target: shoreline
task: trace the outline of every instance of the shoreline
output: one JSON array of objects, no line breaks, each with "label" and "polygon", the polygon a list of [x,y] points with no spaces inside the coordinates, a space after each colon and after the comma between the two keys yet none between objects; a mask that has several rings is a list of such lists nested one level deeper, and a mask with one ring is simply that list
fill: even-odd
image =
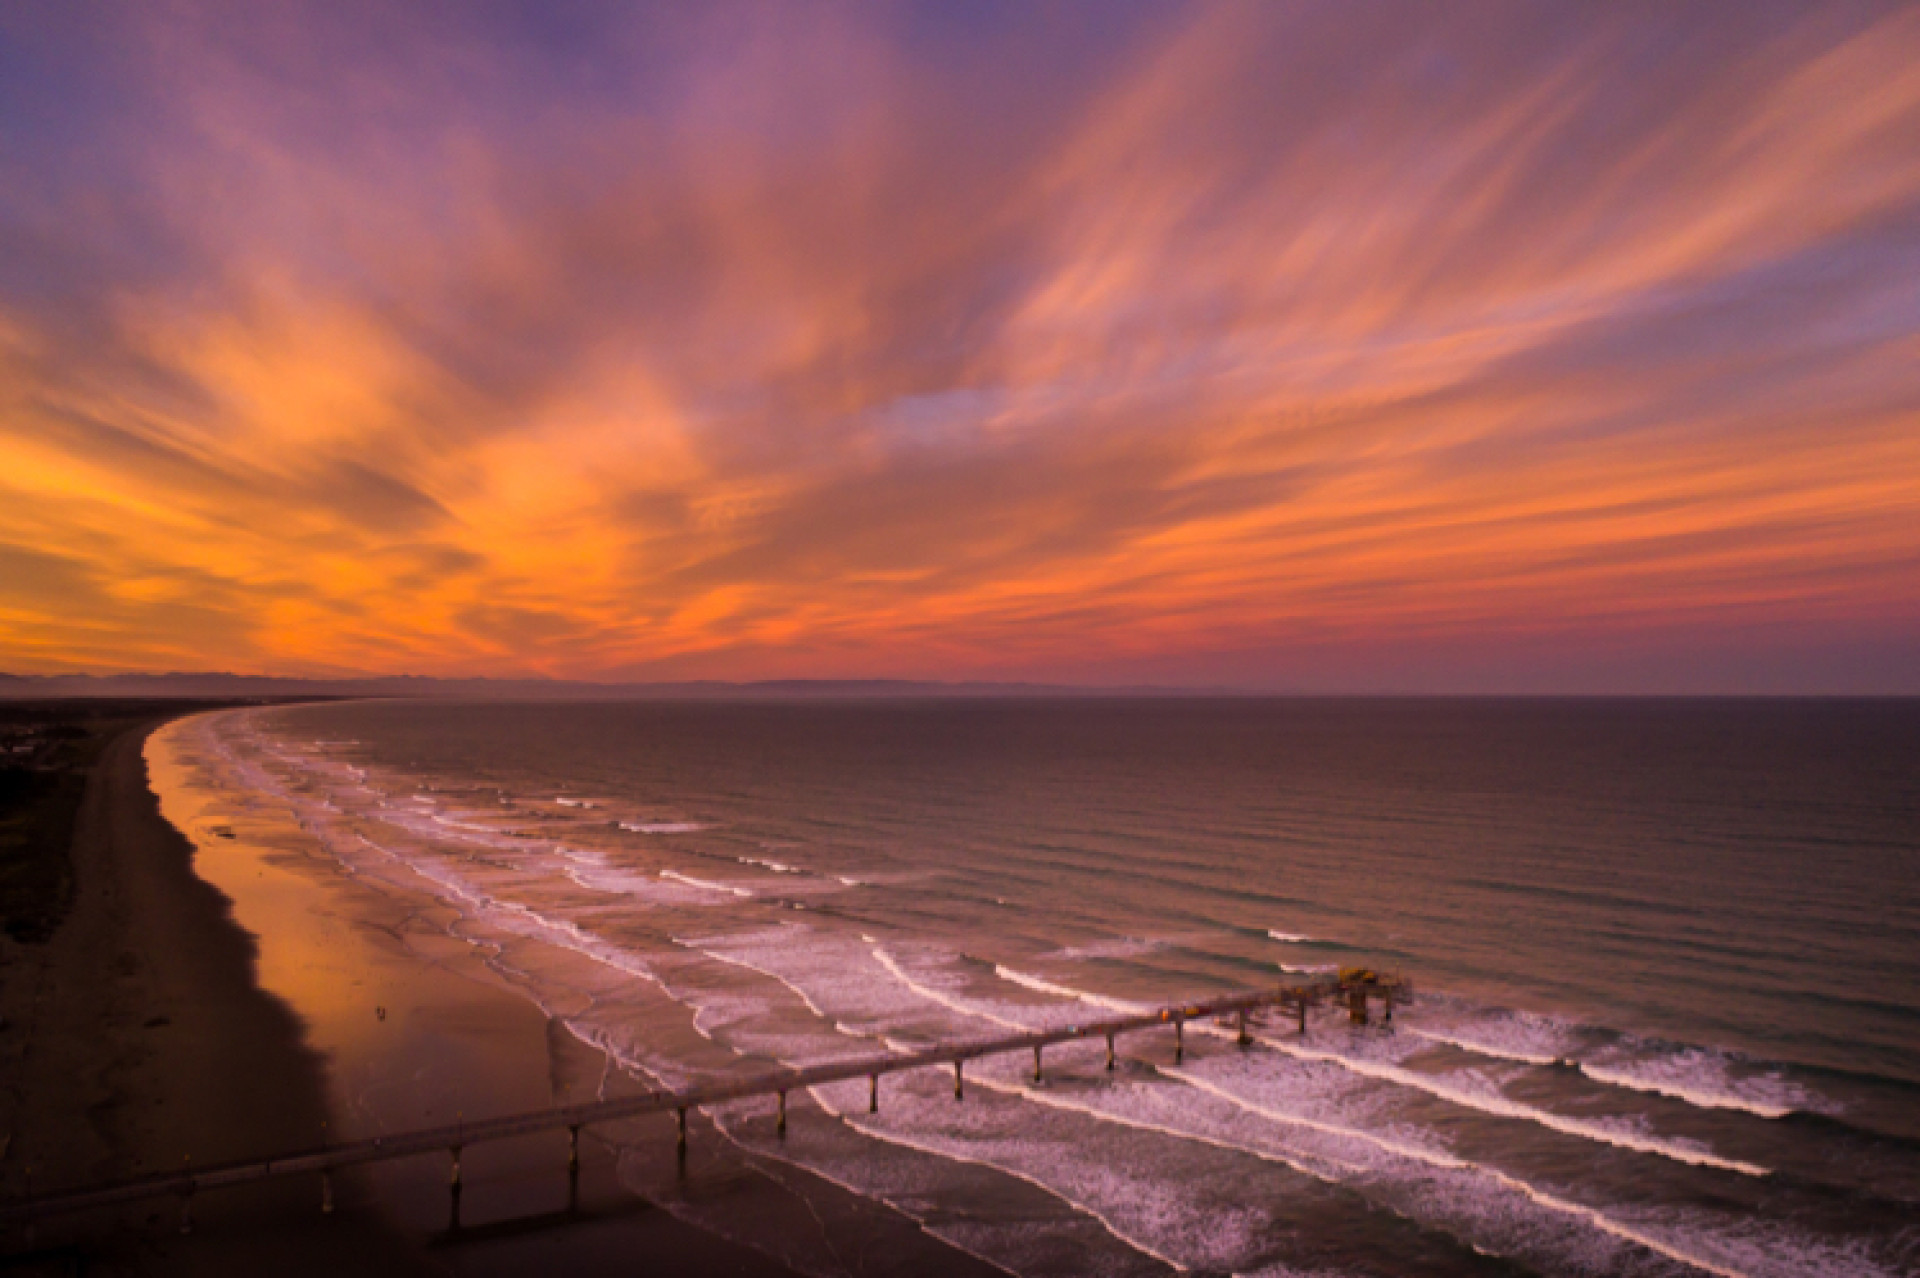
[{"label": "shoreline", "polygon": [[[460,914],[441,900],[375,887],[321,846],[285,802],[218,767],[213,715],[175,719],[146,738],[139,772],[148,813],[189,847],[192,873],[227,903],[230,925],[249,941],[251,984],[291,1019],[319,1070],[328,1142],[615,1095],[644,1086],[497,969],[491,949],[459,936]],[[412,1272],[506,1274],[553,1266],[571,1273],[631,1273],[635,1256],[645,1256],[648,1273],[790,1278],[796,1273],[981,1275],[986,1267],[893,1210],[793,1164],[736,1149],[705,1114],[694,1114],[695,1151],[683,1180],[673,1178],[671,1119],[610,1124],[582,1132],[579,1212],[568,1211],[564,1131],[475,1146],[464,1154],[460,1233],[448,1234],[448,1161],[430,1156],[375,1165],[337,1180],[336,1196],[344,1210],[376,1218]],[[308,1225],[319,1220],[317,1184],[300,1188]]]},{"label": "shoreline", "polygon": [[[193,872],[193,847],[162,815],[148,783],[143,748],[151,733],[177,717],[165,714],[125,730],[106,744],[85,786],[71,845],[74,891],[69,915],[44,946],[7,945],[4,985],[9,1026],[7,1060],[17,1100],[0,1180],[9,1196],[195,1163],[207,1163],[324,1142],[327,1119],[323,1062],[306,1046],[298,1018],[253,982],[254,940],[236,922],[227,899]],[[269,1266],[290,1273],[417,1273],[425,1270],[382,1222],[361,1212],[321,1217],[304,1185],[271,1183],[207,1194],[194,1204],[195,1233],[179,1234],[176,1203],[159,1200],[39,1225],[30,1253],[104,1273],[258,1272]],[[22,1252],[26,1238],[7,1238],[10,1259]]]},{"label": "shoreline", "polygon": [[[191,822],[176,825],[179,784],[155,743],[208,713],[198,709],[139,723],[108,742],[88,779],[72,843],[75,898],[62,927],[45,946],[7,945],[0,994],[7,1021],[4,1059],[16,1099],[0,1160],[0,1192],[52,1191],[172,1167],[267,1156],[324,1145],[353,1129],[351,1104],[343,1104],[340,1054],[303,1000],[288,1001],[274,985],[285,936],[259,930],[261,897],[235,878],[240,855],[262,852],[234,840],[223,877]],[[338,1211],[322,1214],[318,1185],[300,1177],[205,1192],[192,1202],[192,1233],[181,1233],[178,1201],[159,1199],[44,1221],[0,1240],[0,1262],[10,1268],[105,1274],[508,1274],[555,1265],[576,1273],[630,1272],[634,1255],[648,1256],[649,1272],[791,1278],[792,1270],[767,1257],[678,1220],[620,1187],[610,1152],[583,1140],[580,1216],[549,1210],[499,1212],[500,1204],[565,1195],[564,1157],[535,1143],[508,1142],[470,1157],[466,1216],[479,1222],[449,1248],[444,1237],[445,1167],[429,1158],[356,1171],[336,1179]],[[547,1018],[515,996],[445,972],[424,991],[417,970],[407,982],[420,1004],[465,986],[457,1005],[425,1017],[428,1038],[464,1029],[483,1042],[490,1084],[508,1077],[543,1090],[558,1074]],[[312,868],[293,865],[283,850],[266,852],[253,875],[269,895],[293,888],[315,920]],[[306,926],[299,941],[338,945],[346,934],[319,935]]]}]

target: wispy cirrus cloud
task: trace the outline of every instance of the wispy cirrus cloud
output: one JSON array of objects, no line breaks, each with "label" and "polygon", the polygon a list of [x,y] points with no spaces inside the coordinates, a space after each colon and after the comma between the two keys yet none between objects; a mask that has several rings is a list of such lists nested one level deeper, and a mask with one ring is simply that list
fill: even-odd
[{"label": "wispy cirrus cloud", "polygon": [[599,11],[262,9],[236,25],[188,6],[107,23],[16,15],[0,181],[0,664],[31,669],[182,666],[646,677],[878,674],[1216,681],[1299,688],[1912,688],[1919,631],[1920,367],[1920,21],[1899,6],[1563,12],[1485,3],[1426,15],[1310,5],[1137,11],[1090,33],[1050,11]]}]

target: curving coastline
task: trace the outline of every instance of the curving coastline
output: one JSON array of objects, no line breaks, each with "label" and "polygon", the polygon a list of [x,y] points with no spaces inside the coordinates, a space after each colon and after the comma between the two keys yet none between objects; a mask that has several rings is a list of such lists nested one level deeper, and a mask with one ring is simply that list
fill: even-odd
[{"label": "curving coastline", "polygon": [[[71,847],[76,888],[70,914],[47,945],[8,951],[9,1067],[17,1103],[3,1165],[8,1195],[197,1162],[208,1162],[323,1142],[328,1118],[322,1061],[304,1044],[300,1022],[288,1007],[253,982],[256,943],[236,922],[227,898],[193,872],[193,846],[161,816],[142,750],[169,715],[130,728],[108,743],[86,785]],[[263,1184],[194,1203],[195,1233],[180,1235],[171,1203],[144,1204],[116,1216],[44,1223],[33,1248],[98,1273],[339,1273],[421,1273],[423,1262],[380,1220],[360,1212],[322,1218],[301,1186]],[[8,1255],[18,1255],[26,1239],[8,1239]]]},{"label": "curving coastline", "polygon": [[[286,954],[341,944],[340,905],[314,867],[290,865],[284,851],[230,840],[217,803],[193,787],[168,735],[198,719],[195,709],[142,722],[107,743],[86,787],[71,846],[76,888],[71,911],[51,941],[40,947],[8,946],[0,979],[9,1121],[0,1157],[0,1191],[12,1197],[193,1163],[204,1164],[319,1146],[353,1124],[339,1084],[340,1042],[325,1039],[325,1007],[285,996]],[[0,1241],[3,1262],[98,1274],[377,1275],[512,1273],[556,1263],[575,1273],[630,1272],[634,1255],[648,1256],[648,1272],[788,1278],[788,1267],[679,1221],[620,1190],[608,1160],[588,1154],[582,1198],[593,1209],[576,1224],[536,1216],[525,1228],[477,1229],[459,1247],[445,1247],[422,1186],[441,1204],[444,1168],[420,1165],[390,1177],[345,1179],[337,1212],[323,1216],[314,1186],[279,1181],[207,1193],[192,1204],[193,1231],[182,1234],[176,1204],[164,1201],[39,1223],[35,1231]],[[409,963],[417,1003],[433,1003],[487,1040],[484,1058],[462,1061],[478,1105],[504,1080],[555,1077],[545,1018],[512,996],[451,973],[439,962]],[[494,1195],[510,1197],[528,1176],[551,1179],[552,1162],[523,1147],[490,1170]],[[258,860],[252,873],[265,894],[246,891],[240,874],[246,857]],[[272,896],[285,906],[296,898],[275,917],[260,908]],[[274,917],[289,930],[255,931]]]},{"label": "curving coastline", "polygon": [[[327,1133],[346,1140],[455,1119],[535,1109],[635,1085],[489,965],[489,949],[456,941],[450,921],[363,884],[318,847],[295,814],[212,767],[204,717],[177,721],[151,736],[145,746],[158,812],[193,848],[194,870],[219,893],[250,942],[253,982],[294,1021],[305,1050],[325,1061],[318,1073]],[[429,1157],[376,1167],[342,1190],[342,1202],[371,1208],[385,1223],[397,1262],[447,1273],[512,1273],[558,1265],[570,1273],[631,1273],[636,1255],[646,1257],[646,1273],[780,1278],[819,1268],[793,1259],[824,1254],[846,1259],[872,1246],[914,1263],[914,1272],[976,1274],[981,1267],[899,1218],[813,1176],[749,1165],[705,1166],[713,1146],[726,1144],[715,1132],[690,1169],[701,1196],[725,1207],[751,1245],[719,1236],[640,1197],[621,1181],[616,1152],[589,1130],[582,1141],[581,1212],[566,1216],[565,1135],[554,1132],[466,1151],[461,1235],[448,1246],[446,1163]],[[858,1258],[833,1272],[868,1273],[870,1264]],[[311,1223],[317,1205],[308,1194],[299,1205]]]}]

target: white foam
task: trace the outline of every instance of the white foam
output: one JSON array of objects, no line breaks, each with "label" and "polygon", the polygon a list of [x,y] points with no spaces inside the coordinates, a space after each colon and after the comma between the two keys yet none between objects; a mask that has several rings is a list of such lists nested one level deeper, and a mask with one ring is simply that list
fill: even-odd
[{"label": "white foam", "polygon": [[1521,1042],[1492,1041],[1485,1032],[1420,1028],[1410,1031],[1415,1035],[1484,1055],[1537,1066],[1572,1067],[1596,1082],[1645,1093],[1663,1095],[1702,1108],[1743,1112],[1773,1120],[1802,1109],[1822,1111],[1821,1100],[1775,1074],[1736,1079],[1728,1077],[1726,1056],[1700,1048],[1636,1059],[1578,1059],[1566,1051],[1537,1051],[1542,1040],[1555,1047],[1565,1036],[1564,1029],[1551,1023],[1521,1025],[1516,1036]]},{"label": "white foam", "polygon": [[1621,1069],[1581,1061],[1576,1063],[1581,1072],[1597,1081],[1636,1091],[1664,1095],[1700,1107],[1740,1111],[1769,1119],[1783,1118],[1798,1108],[1813,1107],[1804,1099],[1800,1105],[1778,1103],[1740,1095],[1705,1082],[1684,1077],[1676,1078],[1650,1070],[1644,1063],[1637,1070]]},{"label": "white foam", "polygon": [[[774,1158],[805,1170],[859,1197],[878,1199],[917,1223],[927,1232],[960,1251],[1013,1278],[1022,1278],[1017,1271],[960,1242],[927,1218],[908,1210],[884,1192],[860,1186],[826,1173],[818,1165],[762,1147],[755,1147],[753,1151],[757,1156]],[[890,1140],[885,1134],[865,1131],[825,1100],[819,1087],[809,1089],[809,1093],[825,1112],[872,1139],[907,1147],[903,1142]],[[715,1122],[720,1131],[737,1145],[746,1148],[732,1132]],[[1073,1203],[1048,1189],[1049,1194],[1073,1208]],[[947,1158],[943,1153],[935,1157]]]},{"label": "white foam", "polygon": [[1035,991],[1077,1000],[1125,1014],[1144,1014],[1154,1010],[1151,1005],[1091,994],[1054,983],[1043,978],[1020,972],[997,964],[994,974],[1010,982]]},{"label": "white foam", "polygon": [[596,870],[577,867],[567,867],[564,872],[568,879],[584,889],[607,895],[628,896],[640,894],[656,882],[648,876],[610,870]]},{"label": "white foam", "polygon": [[[1483,1175],[1545,1208],[1582,1219],[1608,1235],[1643,1246],[1668,1258],[1723,1278],[1749,1278],[1746,1274],[1617,1221],[1598,1210],[1565,1200],[1498,1170],[1403,1141],[1285,1113],[1248,1101],[1186,1070],[1161,1069],[1161,1073],[1268,1120],[1367,1143],[1388,1153],[1446,1170]],[[1340,1183],[1338,1178],[1279,1152],[1071,1102],[1056,1095],[1000,1084],[987,1077],[975,1077],[976,1086],[1018,1097],[1038,1105],[1081,1113],[1106,1122],[1243,1153],[1278,1163],[1328,1183]],[[1146,1006],[1094,995],[999,966],[996,971],[1005,978],[1036,991],[1064,995],[1113,1010],[1138,1011]],[[989,1015],[910,980],[895,968],[895,975],[925,997],[970,1015]],[[1351,1174],[1362,1174],[1368,1169],[1336,1159],[1327,1160]]]},{"label": "white foam", "polygon": [[555,798],[553,802],[560,806],[585,809],[590,809],[596,806],[593,802],[560,796]]},{"label": "white foam", "polygon": [[636,956],[565,919],[554,919],[522,904],[493,897],[431,859],[406,856],[360,835],[359,841],[416,874],[436,890],[435,894],[468,907],[490,924],[512,934],[553,944],[628,975],[639,977],[665,990],[666,986],[650,968]]},{"label": "white foam", "polygon": [[773,927],[699,938],[674,937],[675,944],[757,971],[785,985],[843,1034],[867,1040],[924,1020],[925,1001],[880,970],[870,950],[844,935],[784,922]]},{"label": "white foam", "polygon": [[915,980],[902,969],[884,949],[877,946],[870,951],[883,967],[898,981],[923,997],[963,1016],[986,1020],[1010,1029],[1025,1031],[1032,1027],[985,1010]]},{"label": "white foam", "polygon": [[608,865],[600,858],[589,859],[569,854],[569,859],[578,863],[563,867],[563,874],[578,886],[597,893],[621,897],[648,905],[699,906],[714,904],[715,894],[708,889],[674,885],[642,872],[629,871]]},{"label": "white foam", "polygon": [[710,828],[703,824],[691,822],[620,822],[619,828],[630,832],[653,835],[682,834],[696,832]]},{"label": "white foam", "polygon": [[986,1168],[1014,1178],[1041,1190],[1073,1210],[1096,1221],[1113,1237],[1129,1248],[1160,1261],[1178,1272],[1188,1272],[1188,1267],[1166,1256],[1144,1243],[1125,1234],[1106,1216],[1028,1173],[993,1162],[940,1147],[928,1142],[916,1141],[860,1120],[834,1107],[822,1096],[822,1087],[813,1087],[809,1092],[823,1108],[864,1136],[946,1160]]},{"label": "white foam", "polygon": [[717,892],[728,893],[741,897],[749,898],[755,895],[752,891],[737,886],[701,879],[670,870],[662,870],[659,877]]},{"label": "white foam", "polygon": [[[1688,1163],[1760,1177],[1772,1174],[1769,1168],[1741,1160],[1724,1158],[1688,1143],[1652,1138],[1614,1126],[1571,1118],[1513,1100],[1499,1093],[1456,1087],[1438,1076],[1422,1074],[1393,1064],[1312,1049],[1268,1036],[1256,1036],[1258,1041],[1294,1058],[1331,1063],[1362,1075],[1422,1091],[1448,1101],[1492,1115],[1528,1121],[1565,1134]],[[1034,989],[1117,1010],[1152,1010],[1142,1005],[1131,1004],[998,968],[1002,974]]]},{"label": "white foam", "polygon": [[1330,1062],[1373,1078],[1420,1090],[1445,1100],[1492,1115],[1529,1121],[1560,1133],[1697,1166],[1710,1167],[1754,1177],[1771,1175],[1769,1168],[1743,1160],[1724,1158],[1689,1142],[1657,1139],[1611,1125],[1575,1119],[1507,1098],[1503,1094],[1453,1086],[1437,1076],[1423,1074],[1391,1064],[1320,1051],[1270,1037],[1255,1036],[1262,1043],[1299,1059]]},{"label": "white foam", "polygon": [[838,1023],[812,999],[802,987],[773,970],[736,955],[730,955],[717,950],[689,946],[717,961],[751,971],[775,981],[789,990],[802,1002],[813,1015],[833,1025],[835,1032],[856,1037],[867,1037]]},{"label": "white foam", "polygon": [[[1339,1179],[1306,1163],[1288,1157],[1276,1151],[1240,1144],[1189,1129],[1178,1128],[1118,1113],[1095,1106],[1075,1103],[1056,1095],[1024,1087],[998,1083],[989,1078],[975,1078],[975,1084],[981,1088],[1013,1096],[1041,1106],[1080,1114],[1111,1124],[1149,1132],[1228,1151],[1245,1154],[1282,1165],[1327,1184],[1340,1184]],[[1357,1174],[1366,1170],[1363,1166],[1327,1159],[1345,1170]],[[1161,1071],[1172,1077],[1180,1077],[1176,1071]]]},{"label": "white foam", "polygon": [[480,824],[461,821],[441,814],[436,814],[431,818],[436,823],[456,829],[493,835],[498,835],[504,833],[497,828]]},{"label": "white foam", "polygon": [[1486,1176],[1542,1206],[1561,1213],[1578,1217],[1605,1233],[1639,1245],[1688,1266],[1724,1278],[1748,1278],[1747,1274],[1680,1248],[1621,1222],[1597,1210],[1553,1195],[1504,1172],[1450,1155],[1380,1138],[1361,1132],[1331,1128],[1271,1109],[1235,1095],[1185,1071],[1167,1070],[1161,1071],[1255,1115],[1279,1123],[1317,1127],[1361,1139],[1399,1155],[1448,1170],[1469,1171]]},{"label": "white foam", "polygon": [[1573,1063],[1559,1056],[1525,1051],[1526,1050],[1498,1045],[1457,1035],[1419,1028],[1413,1028],[1406,1031],[1417,1037],[1454,1046],[1478,1054],[1538,1066],[1553,1066]]},{"label": "white foam", "polygon": [[[1474,1171],[1488,1176],[1540,1205],[1581,1218],[1610,1235],[1630,1241],[1694,1268],[1726,1278],[1748,1278],[1743,1272],[1685,1250],[1618,1221],[1597,1210],[1552,1195],[1496,1169],[1417,1146],[1274,1111],[1237,1097],[1184,1070],[1160,1071],[1270,1120],[1316,1129],[1326,1133],[1361,1139],[1391,1153],[1451,1170]],[[995,970],[1007,979],[1037,991],[1057,994],[1113,1010],[1134,1011],[1150,1010],[1145,1005],[1104,997],[1001,967]],[[1306,1053],[1261,1035],[1256,1040],[1302,1058],[1319,1060],[1349,1068],[1361,1063],[1330,1053]],[[1158,1131],[1217,1144],[1222,1142],[1193,1133],[1155,1127]],[[1037,1103],[1076,1108],[1054,1098],[1022,1092]],[[1300,1163],[1274,1155],[1276,1159],[1310,1175],[1327,1178]],[[1135,1120],[1087,1109],[1114,1122],[1139,1126]],[[1199,1023],[1195,1028],[1224,1037],[1226,1033]],[[1766,1174],[1766,1169],[1756,1168],[1748,1174]]]},{"label": "white foam", "polygon": [[1045,956],[1057,960],[1084,960],[1123,959],[1156,952],[1178,943],[1175,938],[1155,937],[1116,937],[1063,947]]},{"label": "white foam", "polygon": [[770,859],[745,856],[740,856],[735,859],[743,864],[756,865],[780,874],[793,875],[802,875],[807,871],[785,863]]},{"label": "white foam", "polygon": [[1310,943],[1314,938],[1301,934],[1290,933],[1276,929],[1269,929],[1267,934],[1273,940],[1284,943]]}]

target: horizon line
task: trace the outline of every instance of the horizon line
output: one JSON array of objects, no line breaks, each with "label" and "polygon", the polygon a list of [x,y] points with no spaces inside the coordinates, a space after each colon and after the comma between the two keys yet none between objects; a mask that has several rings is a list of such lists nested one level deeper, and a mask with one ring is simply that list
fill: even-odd
[{"label": "horizon line", "polygon": [[[1908,691],[1550,690],[1457,690],[1401,688],[1325,689],[1209,684],[1086,684],[1010,679],[952,680],[892,677],[793,677],[752,680],[600,680],[539,676],[340,675],[336,676],[239,674],[221,671],[0,673],[0,701],[25,699],[37,695],[136,695],[185,698],[230,695],[277,695],[262,685],[280,685],[287,694],[359,699],[392,696],[400,688],[491,691],[500,699],[538,699],[539,692],[631,699],[706,693],[752,697],[790,693],[826,696],[920,697],[963,696],[1016,698],[1021,696],[1337,700],[1853,700],[1896,701],[1920,699],[1920,693]],[[61,685],[81,685],[84,693]]]}]

